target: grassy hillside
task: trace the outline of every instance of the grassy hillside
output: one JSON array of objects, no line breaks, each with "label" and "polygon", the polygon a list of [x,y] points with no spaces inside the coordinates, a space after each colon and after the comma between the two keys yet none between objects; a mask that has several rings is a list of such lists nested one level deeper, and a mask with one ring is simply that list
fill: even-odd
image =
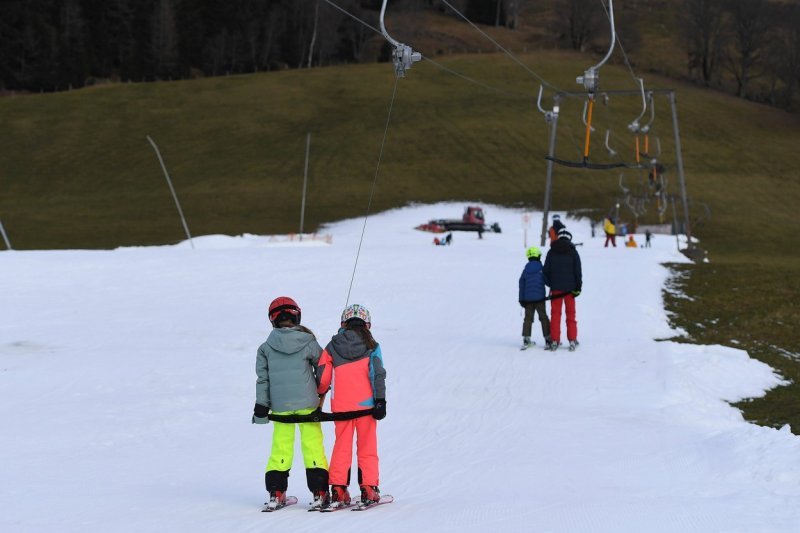
[{"label": "grassy hillside", "polygon": [[[17,248],[107,247],[177,241],[183,235],[155,155],[144,137],[149,134],[159,143],[193,233],[285,232],[297,229],[306,132],[313,132],[307,216],[310,224],[362,213],[374,172],[394,81],[390,65],[382,64],[174,82],[102,86],[74,92],[0,99],[2,185],[0,189],[0,214]],[[473,198],[491,202],[539,204],[543,197],[547,129],[533,102],[538,82],[501,54],[440,59],[449,68],[514,94],[496,93],[449,74],[428,63],[415,65],[406,79],[400,79],[376,198],[377,208],[447,198]],[[769,225],[798,229],[798,219],[791,213],[800,193],[796,185],[799,154],[792,147],[800,130],[799,117],[694,87],[677,85],[687,184],[695,205],[708,204],[714,216],[700,234],[733,258],[745,259],[753,254],[752,241],[764,234],[757,213],[769,211]],[[609,208],[620,191],[618,172],[583,172],[559,166],[555,174],[554,208]],[[597,106],[592,159],[607,160],[602,144],[604,129],[610,126],[615,149],[633,158],[632,140],[624,127],[641,109],[636,97],[613,97],[608,107]],[[577,88],[573,78],[586,67],[586,59],[562,53],[542,53],[522,57],[548,80],[569,91]],[[582,142],[581,100],[562,102],[558,156],[579,159]],[[667,99],[659,98],[653,136],[661,138],[664,163],[674,170],[674,151]],[[759,249],[773,256],[797,256],[791,249],[794,234],[760,240]],[[602,73],[602,87],[632,89],[633,83],[626,70],[608,67]],[[631,186],[642,181],[642,173],[626,171],[625,184]],[[649,77],[648,86],[675,87],[671,81]],[[677,184],[674,171],[668,174],[672,192]]]},{"label": "grassy hillside", "polygon": [[[390,64],[376,64],[175,82],[111,85],[63,93],[0,99],[0,217],[16,249],[103,247],[177,242],[184,234],[157,159],[145,137],[150,134],[159,145],[193,234],[286,233],[298,229],[306,132],[313,132],[306,213],[306,229],[340,218],[364,214],[395,81]],[[794,207],[800,203],[800,154],[796,149],[800,117],[692,86],[648,75],[647,87],[676,88],[687,183],[694,217],[702,214],[705,203],[713,216],[694,232],[708,251],[711,264],[692,267],[684,285],[694,300],[671,302],[677,321],[694,339],[726,343],[733,339],[767,357],[773,348],[800,354],[800,342],[792,328],[798,321],[800,251],[796,245],[800,222]],[[416,201],[473,200],[511,205],[542,206],[548,129],[534,103],[539,81],[504,55],[485,54],[437,58],[443,65],[500,91],[466,81],[423,61],[398,83],[373,209],[379,210]],[[609,210],[620,196],[619,171],[587,171],[556,167],[552,208]],[[632,139],[624,127],[642,110],[638,97],[612,96],[608,106],[597,105],[592,159],[608,160],[601,142],[606,128],[611,128],[614,146],[627,160],[633,157]],[[564,90],[578,90],[574,80],[593,61],[570,53],[538,51],[520,56],[533,70]],[[582,146],[581,99],[562,101],[557,155],[578,160]],[[666,97],[657,97],[652,138],[659,137],[671,192],[677,192],[672,124]],[[601,87],[606,90],[636,88],[628,70],[611,65],[601,72]],[[644,172],[627,170],[624,184],[643,188]],[[775,351],[788,377],[798,363]],[[766,423],[779,423],[769,414],[752,416]],[[652,204],[644,221],[655,221]],[[547,106],[554,91],[547,89]]]}]

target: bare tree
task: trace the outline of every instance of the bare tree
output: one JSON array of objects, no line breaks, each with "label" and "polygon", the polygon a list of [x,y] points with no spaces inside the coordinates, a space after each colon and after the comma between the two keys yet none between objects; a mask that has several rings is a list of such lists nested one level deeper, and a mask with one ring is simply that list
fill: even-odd
[{"label": "bare tree", "polygon": [[726,57],[726,66],[733,75],[737,84],[737,95],[743,98],[747,97],[748,85],[751,80],[761,76],[753,70],[761,61],[769,40],[771,27],[768,9],[770,4],[765,0],[726,0],[725,10],[729,15],[729,23],[731,31],[731,43],[730,50]]},{"label": "bare tree", "polygon": [[568,39],[570,47],[575,50],[585,51],[595,34],[607,29],[608,25],[604,23],[604,16],[601,3],[596,0],[557,0],[555,4],[555,10],[559,35]]},{"label": "bare tree", "polygon": [[154,61],[155,72],[159,76],[170,76],[176,73],[176,69],[178,65],[178,47],[176,19],[174,0],[158,0],[153,17],[153,27],[151,47]]},{"label": "bare tree", "polygon": [[779,24],[779,39],[780,45],[774,48],[778,59],[778,76],[785,85],[785,99],[787,108],[792,108],[800,80],[800,5],[795,4],[788,7]]},{"label": "bare tree", "polygon": [[56,56],[58,69],[60,73],[61,80],[74,87],[83,85],[86,69],[85,61],[86,57],[85,45],[85,25],[79,0],[66,0],[59,8],[59,26],[61,30]]},{"label": "bare tree", "polygon": [[508,3],[506,21],[506,27],[510,29],[517,29],[519,26],[519,20],[520,12],[524,4],[525,0],[509,0]]},{"label": "bare tree", "polygon": [[695,71],[699,70],[702,81],[706,86],[710,86],[717,73],[722,46],[724,38],[722,30],[723,24],[723,0],[684,0],[679,16],[679,25],[682,30],[687,49],[689,77],[695,77]]}]

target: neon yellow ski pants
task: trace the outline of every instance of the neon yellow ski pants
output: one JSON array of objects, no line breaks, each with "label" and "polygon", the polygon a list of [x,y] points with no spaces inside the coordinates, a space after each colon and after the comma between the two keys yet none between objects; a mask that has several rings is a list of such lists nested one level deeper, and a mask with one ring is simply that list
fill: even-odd
[{"label": "neon yellow ski pants", "polygon": [[[274,422],[272,445],[271,451],[266,470],[289,471],[292,465],[294,452],[295,428],[296,424],[288,423]],[[327,470],[328,466],[323,441],[323,434],[320,422],[308,422],[298,424],[300,432],[301,446],[305,468],[321,468]],[[287,412],[273,413],[277,415],[288,415],[292,414],[303,415],[313,413],[315,408]]]}]

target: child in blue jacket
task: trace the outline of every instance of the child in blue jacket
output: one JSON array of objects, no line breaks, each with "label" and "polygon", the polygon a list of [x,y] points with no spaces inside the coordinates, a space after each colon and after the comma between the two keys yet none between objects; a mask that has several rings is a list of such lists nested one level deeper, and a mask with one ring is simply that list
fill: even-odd
[{"label": "child in blue jacket", "polygon": [[530,247],[526,252],[528,261],[519,280],[519,303],[525,310],[522,335],[523,339],[522,350],[526,349],[533,344],[531,340],[531,333],[534,313],[538,313],[546,348],[550,347],[551,342],[550,331],[550,322],[546,312],[545,291],[545,285],[541,260],[541,250],[537,247]]}]

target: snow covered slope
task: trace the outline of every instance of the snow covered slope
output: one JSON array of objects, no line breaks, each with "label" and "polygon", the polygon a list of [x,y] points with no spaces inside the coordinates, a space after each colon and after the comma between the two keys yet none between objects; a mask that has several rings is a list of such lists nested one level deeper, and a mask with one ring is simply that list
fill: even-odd
[{"label": "snow covered slope", "polygon": [[[602,248],[602,237],[591,238],[589,223],[566,219],[584,263],[584,292],[578,299],[579,351],[543,352],[538,322],[534,324],[535,350],[518,351],[522,319],[517,300],[517,280],[525,262],[521,212],[488,206],[487,221],[501,223],[503,234],[455,233],[452,247],[432,246],[432,235],[411,229],[427,219],[459,216],[462,203],[407,207],[370,217],[350,300],[370,308],[387,369],[388,417],[379,424],[382,490],[395,496],[395,503],[366,513],[306,514],[308,496],[298,447],[289,488],[301,503],[268,516],[259,512],[272,427],[252,425],[255,350],[268,333],[266,304],[277,295],[292,295],[303,308],[303,319],[324,345],[334,332],[346,301],[363,220],[350,220],[328,226],[333,242],[276,246],[264,237],[208,236],[175,246],[94,251],[0,252],[0,530],[5,532],[394,531],[504,532],[509,531],[708,532],[799,531],[800,527],[800,439],[790,433],[747,424],[726,402],[757,395],[781,382],[768,367],[736,349],[657,341],[672,336],[660,298],[668,273],[661,263],[682,260],[673,237],[655,236],[652,249]],[[527,242],[534,245],[542,221],[534,217]],[[327,424],[326,443],[329,454],[333,441],[332,425]]]}]

